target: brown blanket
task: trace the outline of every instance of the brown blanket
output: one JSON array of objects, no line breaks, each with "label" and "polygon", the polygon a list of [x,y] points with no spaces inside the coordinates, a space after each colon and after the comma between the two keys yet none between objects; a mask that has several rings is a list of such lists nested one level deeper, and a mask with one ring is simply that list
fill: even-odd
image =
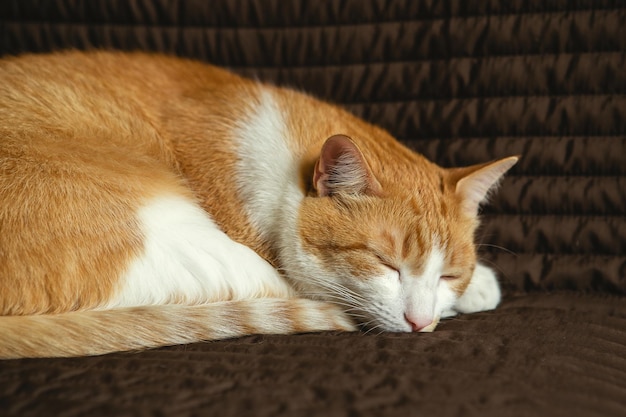
[{"label": "brown blanket", "polygon": [[484,224],[478,236],[482,259],[498,268],[507,296],[499,310],[447,320],[432,334],[320,334],[289,336],[262,336],[92,358],[0,361],[0,416],[66,415],[71,416],[181,415],[424,416],[626,416],[626,4],[620,0],[500,0],[397,0],[366,2],[358,0],[300,1],[264,0],[139,0],[49,1],[26,0],[0,3],[0,55],[70,48],[108,48],[158,51],[205,60],[260,79],[295,87],[341,104],[357,114],[388,129],[403,142],[444,166],[466,165],[517,153],[523,156],[484,212]]}]

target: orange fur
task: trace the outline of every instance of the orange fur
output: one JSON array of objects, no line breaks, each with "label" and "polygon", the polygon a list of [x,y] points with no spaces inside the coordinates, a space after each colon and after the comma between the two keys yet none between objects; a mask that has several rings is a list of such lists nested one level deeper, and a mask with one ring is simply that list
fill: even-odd
[{"label": "orange fur", "polygon": [[[244,210],[245,203],[236,192],[238,151],[234,143],[234,127],[261,102],[263,91],[271,91],[286,119],[290,152],[299,160],[299,185],[304,197],[298,212],[298,234],[304,250],[316,256],[327,270],[340,265],[351,275],[366,279],[380,272],[381,264],[396,268],[403,263],[413,275],[424,272],[424,254],[437,245],[445,247],[445,274],[458,277],[451,285],[460,296],[470,281],[476,260],[473,236],[477,222],[456,185],[490,164],[460,171],[443,169],[401,145],[386,132],[355,117],[341,109],[296,92],[256,83],[214,67],[177,58],[144,54],[68,52],[41,56],[33,55],[0,60],[0,315],[25,317],[0,318],[0,333],[10,335],[0,343],[0,357],[92,354],[222,337],[200,323],[214,313],[208,306],[181,324],[167,316],[169,309],[146,307],[119,313],[100,311],[120,288],[119,278],[144,249],[144,238],[135,213],[147,199],[167,192],[195,199],[229,237],[249,247],[277,268],[286,268],[278,244],[263,237]],[[372,194],[321,197],[313,181],[325,139],[337,134],[348,135],[361,154]],[[297,310],[300,301],[279,303],[285,315],[294,318],[286,332],[350,328],[334,309],[321,303],[306,308],[328,309],[328,325],[305,324]],[[228,318],[238,330],[222,336],[229,337],[264,330],[248,324],[255,309],[238,308]],[[79,338],[83,328],[103,333],[94,343]],[[40,341],[20,341],[19,331],[41,335]],[[165,328],[177,328],[181,337],[162,338]],[[107,321],[116,321],[115,329],[104,329]],[[142,334],[134,342],[134,331]]]}]

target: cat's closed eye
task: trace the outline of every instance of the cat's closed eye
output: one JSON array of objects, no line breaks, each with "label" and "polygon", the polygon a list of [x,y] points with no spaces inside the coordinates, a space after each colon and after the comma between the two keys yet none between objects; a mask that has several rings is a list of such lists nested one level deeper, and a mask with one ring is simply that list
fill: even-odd
[{"label": "cat's closed eye", "polygon": [[396,275],[398,280],[401,280],[402,276],[398,267],[394,266],[393,262],[391,262],[385,257],[379,254],[374,252],[374,256],[379,264],[388,272],[392,275],[392,273]]},{"label": "cat's closed eye", "polygon": [[439,279],[446,281],[450,281],[455,280],[460,278],[459,276],[455,275],[443,275],[439,277],[441,278]]}]

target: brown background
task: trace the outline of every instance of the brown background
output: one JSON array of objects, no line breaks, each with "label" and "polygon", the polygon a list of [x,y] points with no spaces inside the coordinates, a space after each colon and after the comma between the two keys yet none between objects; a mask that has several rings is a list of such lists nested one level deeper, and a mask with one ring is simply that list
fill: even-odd
[{"label": "brown background", "polygon": [[626,144],[626,3],[606,0],[562,1],[431,0],[427,1],[269,1],[96,0],[87,2],[25,0],[0,3],[0,54],[47,51],[70,47],[160,51],[205,60],[253,77],[301,89],[344,106],[368,120],[385,127],[406,144],[444,166],[466,165],[514,154],[523,156],[484,211],[484,222],[478,236],[483,260],[499,269],[507,297],[500,310],[445,321],[433,335],[322,334],[281,337],[271,336],[167,348],[141,353],[77,359],[5,361],[0,363],[0,415],[277,415],[435,415],[439,416],[508,415],[626,416]]}]

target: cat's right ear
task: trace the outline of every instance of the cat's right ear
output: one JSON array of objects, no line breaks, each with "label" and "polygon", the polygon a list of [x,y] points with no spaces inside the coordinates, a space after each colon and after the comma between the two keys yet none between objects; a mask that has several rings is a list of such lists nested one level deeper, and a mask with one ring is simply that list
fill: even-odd
[{"label": "cat's right ear", "polygon": [[514,156],[487,163],[463,168],[458,168],[450,170],[453,180],[456,184],[456,193],[462,200],[462,208],[466,215],[471,216],[475,216],[478,211],[479,205],[486,200],[489,193],[497,184],[502,177],[518,160],[519,156]]},{"label": "cat's right ear", "polygon": [[349,136],[341,135],[334,135],[327,139],[322,147],[320,156],[315,165],[313,177],[313,186],[320,197],[342,194],[355,194],[380,195],[382,188],[380,184],[373,175],[363,155],[358,147]]}]

